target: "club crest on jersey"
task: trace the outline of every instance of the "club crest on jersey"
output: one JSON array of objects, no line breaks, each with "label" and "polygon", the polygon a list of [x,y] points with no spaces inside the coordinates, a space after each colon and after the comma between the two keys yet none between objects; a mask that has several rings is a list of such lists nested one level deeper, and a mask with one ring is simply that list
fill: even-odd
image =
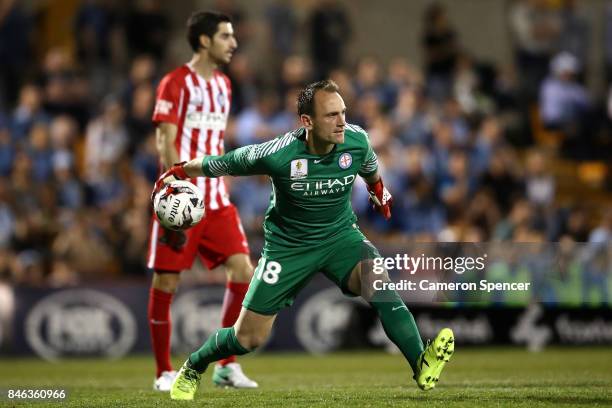
[{"label": "club crest on jersey", "polygon": [[308,163],[307,159],[297,159],[291,161],[291,168],[290,179],[299,179],[306,178],[308,174]]},{"label": "club crest on jersey", "polygon": [[348,169],[352,164],[352,155],[349,153],[344,153],[342,154],[341,154],[338,160],[339,167],[342,169]]}]

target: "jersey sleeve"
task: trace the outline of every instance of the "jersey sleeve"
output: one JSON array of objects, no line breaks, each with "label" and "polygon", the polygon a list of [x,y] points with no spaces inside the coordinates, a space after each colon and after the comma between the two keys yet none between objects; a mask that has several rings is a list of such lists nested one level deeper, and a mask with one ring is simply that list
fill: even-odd
[{"label": "jersey sleeve", "polygon": [[369,139],[366,133],[365,137],[367,148],[364,160],[360,168],[358,173],[360,176],[365,178],[370,176],[375,173],[378,169],[378,161],[377,156],[371,146]]},{"label": "jersey sleeve", "polygon": [[266,162],[266,157],[258,157],[257,153],[259,145],[248,145],[234,150],[221,156],[205,156],[202,162],[202,171],[206,177],[219,177],[227,175],[232,176],[243,176],[267,174],[268,166]]},{"label": "jersey sleeve", "polygon": [[284,149],[297,139],[294,136],[294,132],[289,132],[285,134],[263,143],[250,145],[239,148],[221,156],[206,156],[202,162],[202,170],[205,176],[210,177],[218,177],[226,175],[236,176],[259,175],[269,175],[283,163],[282,157]]},{"label": "jersey sleeve", "polygon": [[156,101],[152,119],[153,123],[157,125],[162,122],[166,122],[174,124],[178,126],[179,122],[179,110],[181,94],[181,87],[178,81],[171,75],[168,75],[163,78],[158,87],[156,97]]}]

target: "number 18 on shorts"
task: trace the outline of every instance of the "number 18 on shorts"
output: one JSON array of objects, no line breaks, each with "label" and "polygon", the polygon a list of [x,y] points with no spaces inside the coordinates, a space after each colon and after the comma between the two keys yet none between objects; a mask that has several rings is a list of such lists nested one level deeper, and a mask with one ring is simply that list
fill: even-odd
[{"label": "number 18 on shorts", "polygon": [[261,280],[265,283],[270,284],[276,284],[279,280],[279,275],[281,272],[282,268],[279,262],[273,261],[267,261],[265,257],[262,257],[260,260],[256,269],[255,275],[256,279]]}]

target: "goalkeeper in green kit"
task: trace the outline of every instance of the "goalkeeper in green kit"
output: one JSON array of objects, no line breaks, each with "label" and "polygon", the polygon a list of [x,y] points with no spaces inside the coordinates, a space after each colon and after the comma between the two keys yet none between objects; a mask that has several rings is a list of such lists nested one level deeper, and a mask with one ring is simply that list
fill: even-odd
[{"label": "goalkeeper in green kit", "polygon": [[278,312],[291,304],[298,293],[316,273],[322,272],[348,296],[362,296],[377,312],[386,334],[401,351],[412,368],[417,385],[425,391],[434,388],[446,363],[454,352],[454,336],[450,329],[445,328],[424,348],[418,329],[412,315],[397,293],[392,290],[373,290],[373,279],[389,280],[387,274],[372,274],[372,260],[381,256],[359,229],[350,202],[352,187],[357,175],[365,179],[374,206],[388,220],[391,216],[392,198],[380,178],[377,159],[364,130],[345,121],[346,108],[337,86],[331,79],[309,84],[298,96],[298,112],[303,127],[264,143],[241,147],[222,156],[207,156],[173,166],[157,180],[154,193],[174,178],[267,175],[271,178],[273,190],[264,223],[265,243],[263,251],[243,303],[241,314],[233,327],[220,329],[209,337],[201,348],[191,354],[178,373],[171,390],[171,399],[192,400],[196,392],[202,374],[211,363],[230,355],[241,355],[251,352],[266,341]]}]

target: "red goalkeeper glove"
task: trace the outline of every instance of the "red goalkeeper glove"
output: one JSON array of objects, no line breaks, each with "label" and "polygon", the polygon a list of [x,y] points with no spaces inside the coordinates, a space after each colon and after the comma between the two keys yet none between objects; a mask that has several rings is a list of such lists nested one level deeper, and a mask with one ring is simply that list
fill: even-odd
[{"label": "red goalkeeper glove", "polygon": [[384,216],[387,221],[391,218],[391,210],[393,199],[390,193],[384,186],[381,177],[377,182],[367,185],[368,192],[370,196],[370,200],[373,204],[375,209]]},{"label": "red goalkeeper glove", "polygon": [[153,203],[155,195],[163,188],[165,184],[173,180],[168,180],[171,176],[176,180],[188,179],[189,177],[186,173],[183,166],[187,163],[184,160],[183,162],[175,164],[171,167],[159,177],[155,183],[155,185],[151,195],[151,203]]}]

